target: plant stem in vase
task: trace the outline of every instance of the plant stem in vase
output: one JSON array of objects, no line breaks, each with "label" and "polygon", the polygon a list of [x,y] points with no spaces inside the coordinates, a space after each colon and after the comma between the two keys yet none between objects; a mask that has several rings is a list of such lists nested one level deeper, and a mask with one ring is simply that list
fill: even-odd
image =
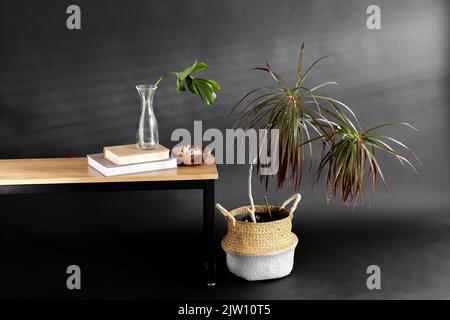
[{"label": "plant stem in vase", "polygon": [[152,150],[157,148],[159,144],[158,124],[153,109],[153,99],[159,83],[168,76],[176,76],[176,93],[188,90],[195,95],[199,96],[205,105],[210,106],[214,104],[217,96],[214,91],[220,91],[221,89],[219,84],[213,80],[194,77],[192,74],[207,69],[208,65],[205,63],[195,61],[193,65],[180,72],[171,72],[163,74],[154,84],[136,86],[141,99],[140,116],[137,130],[136,139],[137,147],[140,149]]}]

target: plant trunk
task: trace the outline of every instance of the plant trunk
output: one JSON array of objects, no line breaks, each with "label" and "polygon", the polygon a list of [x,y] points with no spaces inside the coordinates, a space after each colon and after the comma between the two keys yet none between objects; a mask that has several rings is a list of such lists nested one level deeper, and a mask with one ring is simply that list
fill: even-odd
[{"label": "plant trunk", "polygon": [[253,164],[256,160],[256,157],[250,164],[248,182],[248,189],[249,199],[251,207],[251,209],[249,209],[250,216],[252,221],[255,223],[256,223],[255,211],[255,207],[253,198],[252,193],[252,180]]}]

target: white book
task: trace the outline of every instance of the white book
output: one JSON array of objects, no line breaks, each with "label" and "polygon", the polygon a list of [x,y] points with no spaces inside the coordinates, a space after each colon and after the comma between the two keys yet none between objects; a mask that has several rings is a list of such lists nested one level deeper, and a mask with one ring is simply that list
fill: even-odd
[{"label": "white book", "polygon": [[105,158],[103,153],[87,155],[88,165],[98,171],[105,176],[112,176],[130,174],[151,171],[159,170],[177,168],[177,158],[172,158],[165,160],[140,163],[124,165],[117,165]]}]

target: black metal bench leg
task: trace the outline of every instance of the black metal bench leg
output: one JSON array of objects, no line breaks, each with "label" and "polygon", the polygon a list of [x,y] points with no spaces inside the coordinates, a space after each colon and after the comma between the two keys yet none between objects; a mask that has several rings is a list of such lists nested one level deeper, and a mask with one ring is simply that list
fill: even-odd
[{"label": "black metal bench leg", "polygon": [[214,207],[215,203],[214,194],[214,180],[205,180],[205,186],[203,190],[203,240],[205,248],[205,260],[206,278],[206,282],[208,286],[214,286],[216,283],[216,250],[215,223],[215,211]]}]

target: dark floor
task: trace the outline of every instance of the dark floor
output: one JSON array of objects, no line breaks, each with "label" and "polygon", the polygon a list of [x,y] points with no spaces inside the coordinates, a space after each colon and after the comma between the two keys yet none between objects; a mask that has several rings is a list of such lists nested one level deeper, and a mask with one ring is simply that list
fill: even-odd
[{"label": "dark floor", "polygon": [[[2,201],[11,210],[3,210],[1,221],[2,234],[0,272],[0,298],[63,298],[203,299],[443,299],[450,299],[450,215],[448,209],[421,210],[405,212],[382,212],[365,210],[337,212],[326,210],[319,212],[303,212],[294,219],[294,230],[299,236],[301,244],[297,247],[294,270],[290,276],[283,279],[261,282],[246,282],[229,274],[224,264],[224,253],[219,249],[217,287],[209,288],[204,285],[200,266],[201,214],[194,218],[184,217],[179,208],[167,203],[167,210],[163,210],[150,221],[145,219],[146,214],[138,209],[118,205],[126,198],[133,202],[134,196],[117,196],[115,200],[105,194],[103,200],[108,199],[114,204],[101,211],[101,202],[93,203],[89,211],[81,211],[77,206],[90,196],[71,196],[72,205],[67,206],[67,198],[51,196],[14,196]],[[80,265],[82,272],[82,291],[70,291],[66,289],[66,267],[72,264]],[[382,274],[382,290],[371,291],[366,288],[366,267],[373,264],[380,265]],[[217,244],[225,232],[223,219],[218,215],[217,223],[218,235]],[[19,210],[24,201],[33,202],[34,210]],[[188,212],[193,208],[183,208]]]}]

